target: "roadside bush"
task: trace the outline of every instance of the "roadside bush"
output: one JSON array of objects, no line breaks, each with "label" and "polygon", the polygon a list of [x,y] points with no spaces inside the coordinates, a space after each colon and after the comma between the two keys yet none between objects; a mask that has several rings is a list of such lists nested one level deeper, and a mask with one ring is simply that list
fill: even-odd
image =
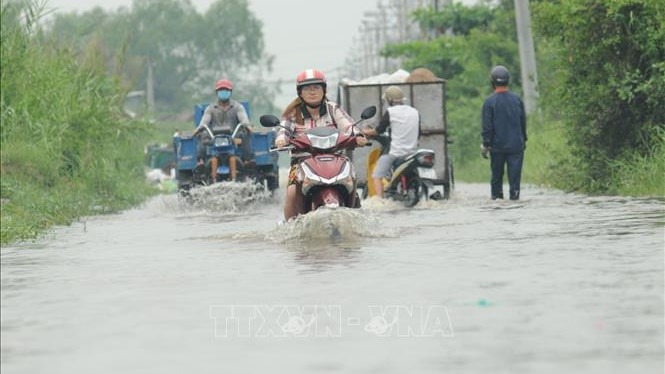
[{"label": "roadside bush", "polygon": [[[558,172],[568,177],[563,179],[565,189],[594,193],[618,193],[630,185],[640,188],[627,180],[637,180],[629,174],[642,173],[649,170],[662,177],[663,169],[656,169],[663,143],[662,133],[665,128],[665,112],[662,108],[665,96],[665,3],[657,0],[569,0],[571,1],[537,2],[534,6],[534,25],[540,36],[546,38],[548,43],[558,48],[552,68],[557,79],[553,94],[561,99],[553,109],[560,114],[565,126],[572,155]],[[648,166],[644,162],[657,162]],[[637,167],[633,172],[630,167]]]},{"label": "roadside bush", "polygon": [[122,105],[123,93],[115,79],[104,74],[105,68],[93,60],[80,60],[68,51],[53,44],[39,42],[35,35],[39,32],[37,22],[42,11],[38,2],[10,1],[2,3],[2,55],[0,115],[2,123],[0,135],[2,159],[1,166],[1,181],[2,215],[1,242],[5,244],[16,240],[33,238],[53,225],[67,224],[80,216],[115,211],[137,204],[154,191],[146,182],[143,169],[143,147],[151,130],[151,124],[129,120],[123,116]]}]

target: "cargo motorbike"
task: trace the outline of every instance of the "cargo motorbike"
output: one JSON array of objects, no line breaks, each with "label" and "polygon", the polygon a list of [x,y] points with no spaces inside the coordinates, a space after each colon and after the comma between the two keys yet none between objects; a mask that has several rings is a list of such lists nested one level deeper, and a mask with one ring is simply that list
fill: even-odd
[{"label": "cargo motorbike", "polygon": [[[354,167],[350,159],[344,154],[346,150],[357,147],[356,139],[360,134],[356,127],[358,123],[375,115],[376,107],[372,106],[365,109],[361,115],[361,120],[353,125],[351,134],[345,134],[336,128],[326,127],[316,127],[295,135],[286,128],[289,141],[286,147],[273,149],[277,151],[291,150],[295,154],[303,155],[298,160],[296,179],[299,186],[304,204],[305,213],[317,210],[322,207],[341,207],[360,208],[360,200],[356,191],[357,185]],[[261,125],[265,127],[282,127],[278,118],[271,115],[265,115],[260,118]]]},{"label": "cargo motorbike", "polygon": [[[426,199],[431,198],[437,200],[441,198],[441,194],[437,191],[434,191],[434,182],[437,178],[436,172],[434,168],[435,160],[435,151],[428,149],[419,149],[396,159],[391,166],[391,177],[383,179],[384,197],[401,202],[406,207],[414,207],[422,198]],[[388,149],[390,142],[390,138],[384,135],[380,135],[374,138],[383,148],[372,150],[369,155],[367,169],[370,177],[382,152],[382,149]],[[363,197],[374,196],[374,185],[370,179],[363,189]]]},{"label": "cargo motorbike", "polygon": [[[279,177],[277,155],[268,151],[275,135],[271,132],[251,132],[248,138],[251,142],[251,150],[249,155],[245,155],[246,148],[236,145],[234,139],[238,133],[213,135],[206,126],[205,130],[209,137],[204,144],[206,148],[205,161],[203,165],[197,164],[197,151],[200,141],[199,137],[177,132],[174,136],[175,167],[177,184],[179,195],[188,196],[191,188],[212,184],[210,168],[212,157],[218,157],[217,181],[230,180],[230,169],[227,161],[229,155],[235,155],[237,159],[238,180],[252,180],[264,186],[271,193],[279,187]],[[243,163],[242,159],[251,160]],[[236,130],[241,131],[240,126]]]}]

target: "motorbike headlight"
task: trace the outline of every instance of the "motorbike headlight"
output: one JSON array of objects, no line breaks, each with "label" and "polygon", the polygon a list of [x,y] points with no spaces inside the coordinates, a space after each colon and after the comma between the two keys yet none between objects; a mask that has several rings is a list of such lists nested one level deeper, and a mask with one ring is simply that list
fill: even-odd
[{"label": "motorbike headlight", "polygon": [[327,136],[321,136],[310,134],[307,135],[311,143],[313,148],[321,149],[323,150],[333,148],[336,144],[340,133],[334,133]]},{"label": "motorbike headlight", "polygon": [[221,147],[230,145],[230,143],[229,138],[225,137],[218,137],[214,139],[214,146]]}]

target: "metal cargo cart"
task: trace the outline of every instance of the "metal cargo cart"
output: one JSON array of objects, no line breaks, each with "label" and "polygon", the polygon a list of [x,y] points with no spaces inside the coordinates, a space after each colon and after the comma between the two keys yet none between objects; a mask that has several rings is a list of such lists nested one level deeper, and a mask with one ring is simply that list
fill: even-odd
[{"label": "metal cargo cart", "polygon": [[[420,112],[422,136],[419,141],[419,147],[435,150],[435,163],[434,168],[437,178],[433,180],[435,184],[442,186],[444,198],[448,198],[454,185],[452,160],[449,155],[448,146],[450,142],[447,129],[445,98],[446,98],[446,84],[445,80],[438,79],[432,81],[422,82],[388,83],[351,83],[342,81],[339,85],[337,100],[347,113],[354,118],[360,118],[360,114],[364,108],[373,105],[377,107],[378,115],[365,124],[376,126],[387,104],[381,99],[386,88],[392,85],[397,85],[402,89],[407,99],[407,104],[412,106]],[[371,147],[360,147],[349,153],[355,165],[359,185],[367,184],[367,160],[369,153],[381,145],[375,144]]]}]

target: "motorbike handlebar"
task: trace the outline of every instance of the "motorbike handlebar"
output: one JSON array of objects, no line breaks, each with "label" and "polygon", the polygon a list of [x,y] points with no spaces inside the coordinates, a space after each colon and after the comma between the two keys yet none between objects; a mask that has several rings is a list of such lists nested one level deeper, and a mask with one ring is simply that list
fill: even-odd
[{"label": "motorbike handlebar", "polygon": [[235,138],[238,132],[241,128],[244,128],[246,131],[251,132],[251,128],[246,124],[242,123],[239,123],[236,127],[231,136],[233,138]]},{"label": "motorbike handlebar", "polygon": [[270,147],[269,152],[277,152],[290,150],[295,148],[295,147],[291,145],[286,145],[288,146],[280,147],[271,148]]}]

